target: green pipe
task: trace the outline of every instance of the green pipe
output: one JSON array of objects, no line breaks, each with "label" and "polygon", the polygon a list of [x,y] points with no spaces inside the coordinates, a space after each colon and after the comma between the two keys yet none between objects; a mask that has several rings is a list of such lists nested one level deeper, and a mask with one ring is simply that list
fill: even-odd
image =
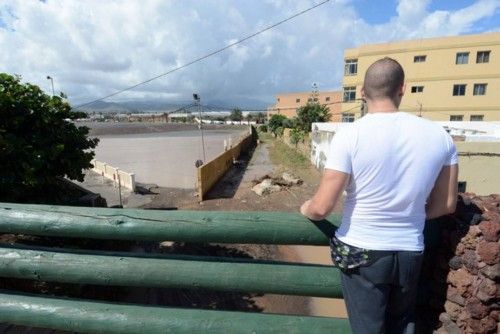
[{"label": "green pipe", "polygon": [[166,240],[188,242],[266,244],[328,245],[328,237],[340,223],[341,217],[334,213],[329,220],[318,222],[311,222],[298,213],[274,212],[231,212],[209,211],[171,211],[72,207],[0,203],[0,232],[48,236],[72,237],[106,239],[162,241]]},{"label": "green pipe", "polygon": [[141,333],[155,334],[162,333],[190,334],[195,333],[290,333],[312,333],[319,334],[333,333],[337,334],[350,333],[349,325],[346,319],[252,313],[153,307],[62,299],[0,293],[0,322],[84,333],[134,334]]},{"label": "green pipe", "polygon": [[233,262],[219,261],[215,259],[206,260],[201,257],[192,257],[188,260],[180,258],[136,257],[123,255],[109,255],[104,252],[75,253],[0,247],[0,276],[4,277],[83,284],[122,286],[166,287],[194,289],[199,288],[226,291],[283,294],[324,297],[342,298],[339,270],[331,266],[293,264],[284,262],[262,263],[249,261]]}]

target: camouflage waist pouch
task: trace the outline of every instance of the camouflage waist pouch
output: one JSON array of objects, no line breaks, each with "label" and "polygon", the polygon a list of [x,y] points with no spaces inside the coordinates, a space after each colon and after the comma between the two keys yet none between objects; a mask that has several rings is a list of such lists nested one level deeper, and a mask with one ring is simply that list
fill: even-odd
[{"label": "camouflage waist pouch", "polygon": [[369,250],[345,244],[341,241],[334,235],[330,240],[330,244],[331,256],[334,266],[335,266],[342,270],[353,269],[367,264],[369,260]]}]

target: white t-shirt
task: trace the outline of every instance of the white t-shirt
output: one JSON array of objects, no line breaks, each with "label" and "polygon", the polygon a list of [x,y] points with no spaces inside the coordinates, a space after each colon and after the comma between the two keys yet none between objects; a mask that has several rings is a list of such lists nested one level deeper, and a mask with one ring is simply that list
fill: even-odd
[{"label": "white t-shirt", "polygon": [[457,164],[457,155],[455,146],[449,134],[437,123],[402,112],[392,113],[370,113],[338,132],[332,139],[325,168],[340,171],[350,174],[350,179],[346,189],[347,195],[344,203],[342,224],[335,234],[341,241],[353,246],[374,250],[400,250],[419,251],[424,249],[423,230],[426,215],[425,210],[426,201],[443,166]]}]

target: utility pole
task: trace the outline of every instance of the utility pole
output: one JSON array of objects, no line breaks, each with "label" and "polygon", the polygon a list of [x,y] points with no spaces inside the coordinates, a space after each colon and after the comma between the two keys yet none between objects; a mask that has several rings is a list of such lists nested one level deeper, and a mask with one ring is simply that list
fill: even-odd
[{"label": "utility pole", "polygon": [[206,162],[206,157],[204,140],[204,136],[203,129],[202,124],[203,126],[202,117],[202,107],[200,102],[201,98],[200,98],[199,94],[195,93],[194,92],[193,97],[195,101],[195,105],[196,105],[198,109],[199,119],[199,128],[201,136],[201,142],[203,153],[203,163]]},{"label": "utility pole", "polygon": [[55,96],[54,85],[53,78],[51,76],[47,76],[47,79],[51,81],[52,91],[52,96]]}]

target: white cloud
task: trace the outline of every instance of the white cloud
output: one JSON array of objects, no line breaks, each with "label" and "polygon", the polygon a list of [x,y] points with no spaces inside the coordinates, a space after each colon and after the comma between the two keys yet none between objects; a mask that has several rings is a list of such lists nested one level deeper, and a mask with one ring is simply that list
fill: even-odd
[{"label": "white cloud", "polygon": [[[45,2],[7,0],[0,5],[0,71],[21,74],[25,80],[40,85],[45,91],[50,91],[46,75],[54,76],[56,89],[66,92],[72,102],[79,103],[102,96],[170,70],[312,5],[318,1],[269,0],[263,1],[228,0],[140,1],[75,1],[49,0]],[[168,98],[189,99],[193,91],[198,91],[204,98],[217,99],[240,96],[270,100],[273,94],[284,91],[309,90],[313,82],[320,83],[320,89],[337,89],[340,85],[342,75],[343,49],[361,44],[416,38],[477,32],[482,20],[497,14],[500,7],[500,0],[479,0],[468,7],[453,11],[428,11],[430,0],[417,1],[399,0],[396,10],[397,15],[378,25],[370,25],[356,11],[352,0],[333,1],[242,44],[201,62],[123,94],[119,98]],[[498,30],[498,26],[485,29]]]}]

